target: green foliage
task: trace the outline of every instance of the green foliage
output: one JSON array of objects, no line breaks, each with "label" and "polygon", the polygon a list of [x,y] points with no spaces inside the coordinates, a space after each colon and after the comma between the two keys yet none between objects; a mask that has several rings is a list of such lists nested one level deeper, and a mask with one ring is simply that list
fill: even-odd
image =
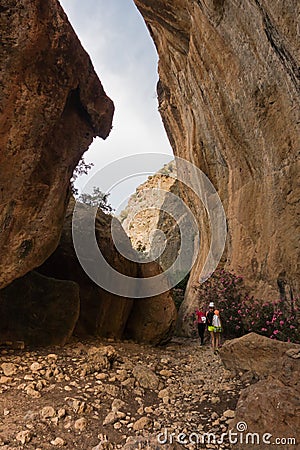
[{"label": "green foliage", "polygon": [[108,203],[108,198],[110,194],[106,194],[101,191],[98,187],[94,187],[93,189],[93,193],[91,194],[84,193],[79,196],[78,200],[85,204],[90,206],[93,207],[99,207],[103,212],[107,213],[111,213],[113,210],[112,206]]},{"label": "green foliage", "polygon": [[300,333],[298,317],[300,309],[299,299],[295,300],[291,305],[287,305],[287,301],[281,300],[267,301],[263,302],[253,298],[246,291],[241,277],[223,270],[218,269],[205,283],[196,285],[195,288],[197,290],[200,304],[203,309],[207,310],[209,302],[213,301],[216,307],[220,312],[224,333],[229,337],[239,337],[250,332],[255,332],[273,339],[300,343]]},{"label": "green foliage", "polygon": [[87,175],[89,171],[94,165],[93,163],[86,163],[83,157],[82,157],[78,164],[73,173],[73,176],[70,182],[73,195],[76,196],[78,195],[78,190],[79,189],[75,188],[74,184],[77,178],[82,175]]}]

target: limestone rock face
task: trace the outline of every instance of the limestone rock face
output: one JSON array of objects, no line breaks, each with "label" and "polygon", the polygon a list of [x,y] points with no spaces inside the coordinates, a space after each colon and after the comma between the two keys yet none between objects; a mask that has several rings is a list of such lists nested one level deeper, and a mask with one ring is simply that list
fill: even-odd
[{"label": "limestone rock face", "polygon": [[[194,248],[198,232],[197,225],[186,205],[181,198],[180,182],[177,178],[177,170],[175,160],[172,160],[138,187],[129,200],[127,206],[120,214],[120,218],[122,225],[130,239],[133,246],[143,257],[157,262],[164,271],[171,270],[167,275],[172,283],[179,281],[188,273],[193,264]],[[191,242],[191,249],[182,242]]]},{"label": "limestone rock face", "polygon": [[[123,227],[130,239],[134,248],[139,251],[142,251],[148,254],[155,251],[155,235],[153,234],[159,227],[159,222],[162,222],[161,217],[162,212],[161,209],[166,198],[167,193],[171,192],[175,189],[176,179],[168,175],[170,174],[176,177],[176,169],[174,161],[165,166],[165,171],[160,171],[153,175],[148,177],[148,180],[139,186],[134,194],[129,199],[127,206],[120,214],[120,219]],[[168,223],[165,227],[169,234],[174,234],[174,240],[181,240],[175,223],[170,216]],[[167,261],[164,265],[164,258],[161,258],[162,266],[164,267],[168,266]]]},{"label": "limestone rock face", "polygon": [[[236,372],[245,371],[252,371],[261,379],[255,384],[250,386],[243,391],[237,405],[235,417],[230,426],[235,433],[239,422],[246,422],[247,426],[245,433],[257,433],[260,437],[260,441],[255,440],[252,448],[256,450],[265,450],[271,445],[262,441],[263,433],[271,433],[271,444],[276,437],[285,438],[294,438],[298,446],[300,441],[300,385],[299,381],[300,365],[300,345],[275,341],[252,333],[241,338],[225,343],[220,352],[221,359],[225,367]],[[295,447],[295,443],[290,445],[282,442],[282,446],[278,445],[280,449]],[[236,444],[237,449],[245,449],[245,442]]]},{"label": "limestone rock face", "polygon": [[[262,298],[295,296],[299,295],[299,155],[299,38],[297,27],[300,4],[291,0],[280,2],[269,0],[228,1],[224,0],[134,0],[145,19],[158,50],[160,80],[158,88],[161,115],[175,154],[195,164],[212,180],[223,202],[228,220],[228,232],[226,259],[227,268],[243,276],[254,294]],[[190,280],[191,287],[198,278],[209,248],[209,232],[205,217],[195,199],[189,196],[188,201],[198,220],[201,231],[202,249]],[[193,301],[193,291],[188,289],[186,301]]]},{"label": "limestone rock face", "polygon": [[0,291],[0,341],[24,341],[25,344],[33,346],[64,345],[72,334],[78,319],[80,306],[78,285],[70,281],[49,278],[34,272],[32,272],[17,280],[16,280],[7,287]]},{"label": "limestone rock face", "polygon": [[54,0],[21,1],[5,0],[1,3],[1,18],[2,42],[1,51],[2,79],[1,103],[0,208],[0,289],[41,264],[55,249],[58,243],[68,200],[69,181],[75,167],[95,136],[107,137],[110,131],[113,112],[113,103],[106,95],[87,54],[82,47],[58,1]]}]

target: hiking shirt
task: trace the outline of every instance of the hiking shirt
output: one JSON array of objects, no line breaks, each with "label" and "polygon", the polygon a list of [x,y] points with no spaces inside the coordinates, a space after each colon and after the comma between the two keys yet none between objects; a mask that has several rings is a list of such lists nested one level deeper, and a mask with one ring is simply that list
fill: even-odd
[{"label": "hiking shirt", "polygon": [[196,312],[198,324],[199,323],[205,324],[206,322],[206,318],[205,314],[201,311],[197,310]]},{"label": "hiking shirt", "polygon": [[212,321],[214,316],[214,312],[212,311],[208,311],[206,315],[207,320],[207,324],[208,326],[212,326]]}]

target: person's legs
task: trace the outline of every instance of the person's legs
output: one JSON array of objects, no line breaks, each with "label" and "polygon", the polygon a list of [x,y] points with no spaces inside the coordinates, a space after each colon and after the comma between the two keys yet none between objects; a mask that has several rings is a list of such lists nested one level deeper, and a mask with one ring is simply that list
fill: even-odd
[{"label": "person's legs", "polygon": [[202,346],[204,343],[204,338],[205,328],[205,324],[201,323],[199,325],[198,323],[198,328],[201,344]]},{"label": "person's legs", "polygon": [[215,340],[216,338],[215,343],[215,348],[216,350],[219,346],[220,342],[220,332],[216,332],[215,335],[216,336]]},{"label": "person's legs", "polygon": [[198,323],[198,334],[201,342],[201,323]]},{"label": "person's legs", "polygon": [[211,337],[211,344],[214,351],[215,348],[215,334],[212,330],[210,333]]}]

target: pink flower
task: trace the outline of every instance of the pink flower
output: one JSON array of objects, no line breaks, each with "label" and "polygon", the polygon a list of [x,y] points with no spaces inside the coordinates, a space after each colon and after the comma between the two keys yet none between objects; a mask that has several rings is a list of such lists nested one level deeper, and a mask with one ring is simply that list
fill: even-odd
[{"label": "pink flower", "polygon": [[284,326],[284,321],[282,319],[280,322],[281,327],[283,324]]},{"label": "pink flower", "polygon": [[274,330],[273,333],[275,335],[277,335],[279,332],[279,330]]},{"label": "pink flower", "polygon": [[261,328],[261,331],[267,331],[267,328]]},{"label": "pink flower", "polygon": [[290,329],[295,329],[295,326],[291,325],[290,324]]}]

